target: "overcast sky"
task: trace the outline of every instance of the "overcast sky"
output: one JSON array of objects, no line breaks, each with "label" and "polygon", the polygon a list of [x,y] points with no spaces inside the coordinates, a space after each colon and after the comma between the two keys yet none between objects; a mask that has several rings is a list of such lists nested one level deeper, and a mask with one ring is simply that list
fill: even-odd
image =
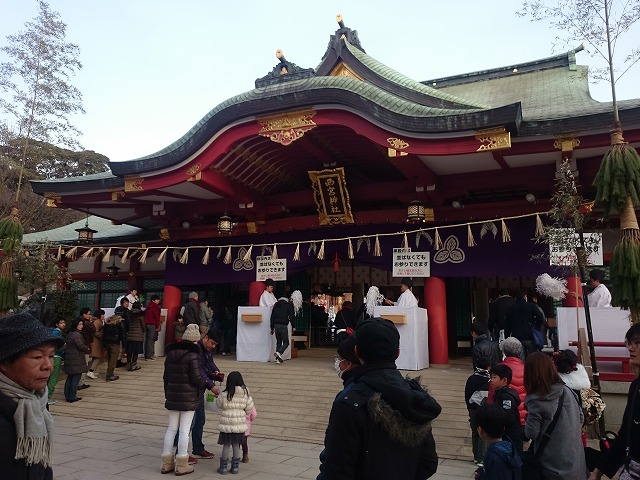
[{"label": "overcast sky", "polygon": [[[337,26],[334,15],[342,13],[347,27],[357,30],[363,47],[369,55],[396,70],[418,81],[523,63],[560,53],[570,48],[552,49],[558,32],[543,23],[535,23],[514,14],[521,2],[509,0],[455,0],[451,1],[419,0],[260,0],[110,0],[101,2],[89,0],[50,0],[50,5],[67,25],[67,41],[80,45],[83,68],[72,81],[82,92],[86,114],[72,119],[84,134],[80,140],[84,148],[104,154],[113,161],[130,160],[158,151],[177,140],[215,106],[232,96],[254,88],[254,80],[269,73],[277,62],[275,51],[280,48],[288,60],[304,68],[317,67]],[[36,0],[0,0],[0,45],[6,45],[6,36],[24,28],[24,23],[37,15]],[[617,87],[618,99],[639,98],[640,63],[621,79]],[[590,86],[594,99],[610,102],[611,92],[608,82]],[[577,55],[579,64],[603,66],[601,61],[584,52]],[[628,38],[629,44],[618,46],[621,53],[631,49],[631,38],[640,39],[640,24]]]}]

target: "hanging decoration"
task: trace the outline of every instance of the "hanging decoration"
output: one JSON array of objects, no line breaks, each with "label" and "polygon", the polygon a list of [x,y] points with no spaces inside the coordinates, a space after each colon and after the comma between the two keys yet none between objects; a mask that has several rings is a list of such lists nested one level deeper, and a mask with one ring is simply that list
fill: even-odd
[{"label": "hanging decoration", "polygon": [[434,246],[435,250],[439,250],[443,248],[443,246],[440,235],[439,234],[438,228],[436,228],[435,231],[435,244]]},{"label": "hanging decoration", "polygon": [[294,308],[294,315],[298,317],[298,315],[302,309],[303,302],[303,298],[302,294],[299,290],[295,290],[291,295],[291,301]]},{"label": "hanging decoration", "polygon": [[416,243],[416,248],[419,248],[420,240],[421,237],[424,237],[432,246],[434,242],[434,241],[430,235],[425,231],[419,230],[416,235],[415,245]]},{"label": "hanging decoration", "polygon": [[382,253],[378,235],[376,235],[375,240],[374,246],[373,255],[378,257],[382,256]]},{"label": "hanging decoration", "polygon": [[[296,244],[293,260],[300,261],[300,252],[301,244],[308,243],[308,256],[314,254],[318,260],[325,260],[325,242],[347,242],[346,248],[348,260],[353,260],[358,249],[366,244],[368,251],[378,258],[382,256],[380,237],[401,236],[401,249],[406,250],[410,249],[408,237],[409,233],[415,233],[415,245],[419,248],[422,237],[426,239],[433,248],[438,251],[444,248],[439,229],[445,229],[467,227],[467,245],[471,247],[477,245],[473,233],[473,225],[482,225],[480,232],[481,238],[488,233],[494,233],[494,239],[497,235],[496,222],[500,222],[503,242],[511,242],[511,236],[507,224],[508,220],[530,217],[535,217],[536,233],[542,224],[541,215],[549,215],[549,211],[504,218],[493,221],[481,221],[452,225],[419,229],[412,232],[402,231],[382,233],[350,237],[284,242],[275,244],[259,245],[252,244],[248,245],[194,245],[178,247],[168,245],[148,247],[144,244],[139,247],[130,246],[116,247],[109,247],[106,251],[102,248],[96,247],[91,247],[84,251],[82,258],[87,258],[98,255],[103,255],[102,262],[108,262],[112,255],[112,248],[120,248],[125,249],[121,261],[125,260],[136,253],[140,253],[140,263],[145,263],[150,250],[161,250],[157,261],[166,263],[166,256],[169,248],[173,249],[173,257],[175,262],[188,265],[189,255],[188,250],[203,250],[202,264],[208,265],[212,248],[217,248],[217,259],[222,258],[224,248],[227,252],[223,260],[225,264],[231,263],[231,249],[238,248],[239,259],[245,261],[250,259],[254,247],[261,247],[264,256],[270,256],[273,260],[278,260],[278,246]],[[70,259],[75,258],[79,246],[59,244],[57,247],[59,260],[63,255]],[[371,243],[372,238],[374,244],[371,250]],[[354,252],[354,242],[356,242],[356,248]],[[24,251],[29,247],[23,246]]]},{"label": "hanging decoration", "polygon": [[362,244],[366,244],[367,246],[367,252],[370,253],[371,251],[371,241],[369,237],[362,237],[364,238],[359,238],[357,242],[357,252],[359,252]]},{"label": "hanging decoration", "polygon": [[123,264],[127,261],[129,254],[130,249],[128,248],[127,247],[124,253],[121,258],[121,263],[123,263]]},{"label": "hanging decoration", "polygon": [[58,246],[57,256],[56,257],[57,261],[60,261],[63,253],[62,246]]},{"label": "hanging decoration", "polygon": [[552,277],[546,273],[543,273],[536,278],[536,290],[542,295],[550,297],[556,301],[564,299],[568,291],[566,285],[568,280]]},{"label": "hanging decoration", "polygon": [[337,252],[336,251],[335,256],[333,262],[333,269],[334,273],[338,273],[339,269],[339,257]]},{"label": "hanging decoration", "polygon": [[542,236],[544,233],[544,226],[539,214],[536,214],[536,223],[535,236],[536,238]]},{"label": "hanging decoration", "polygon": [[480,238],[482,239],[489,232],[493,233],[494,240],[496,237],[498,232],[497,227],[494,222],[489,221],[491,222],[484,222],[481,229],[480,234]]},{"label": "hanging decoration", "polygon": [[467,225],[467,232],[468,240],[467,245],[470,247],[476,246],[476,243],[471,229],[471,225]]},{"label": "hanging decoration", "polygon": [[510,232],[506,225],[504,218],[502,221],[501,219],[502,235],[502,239],[503,243],[506,242],[510,242],[511,240]]},{"label": "hanging decoration", "polygon": [[161,263],[165,261],[167,252],[169,247],[165,247],[161,253],[158,258],[158,262],[162,262]]}]

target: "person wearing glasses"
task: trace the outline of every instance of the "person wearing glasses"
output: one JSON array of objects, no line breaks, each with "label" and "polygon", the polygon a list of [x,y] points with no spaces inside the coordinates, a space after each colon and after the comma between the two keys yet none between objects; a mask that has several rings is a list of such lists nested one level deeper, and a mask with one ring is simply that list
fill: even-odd
[{"label": "person wearing glasses", "polygon": [[[612,478],[622,466],[619,480],[627,480],[640,478],[640,377],[632,381],[628,394],[628,399],[618,436],[609,450],[604,453],[597,462],[597,466],[589,476],[589,480],[600,480],[604,473],[608,478]],[[625,344],[629,352],[631,366],[636,368],[640,367],[640,324],[635,324],[627,332],[625,336]]]}]

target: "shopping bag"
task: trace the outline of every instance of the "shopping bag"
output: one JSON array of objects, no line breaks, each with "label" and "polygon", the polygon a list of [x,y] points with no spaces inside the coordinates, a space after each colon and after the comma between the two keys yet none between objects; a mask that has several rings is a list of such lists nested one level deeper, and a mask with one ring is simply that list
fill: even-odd
[{"label": "shopping bag", "polygon": [[540,350],[546,346],[546,339],[543,333],[535,328],[531,326],[531,331],[533,338],[533,340],[538,350]]},{"label": "shopping bag", "polygon": [[204,396],[204,402],[205,410],[216,413],[221,413],[222,409],[217,406],[216,401],[216,395],[210,391],[206,390]]}]

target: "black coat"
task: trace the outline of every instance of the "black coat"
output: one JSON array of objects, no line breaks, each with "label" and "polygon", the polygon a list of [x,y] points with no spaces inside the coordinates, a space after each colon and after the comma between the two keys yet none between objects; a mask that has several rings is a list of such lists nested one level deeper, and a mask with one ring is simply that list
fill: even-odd
[{"label": "black coat", "polygon": [[270,328],[273,330],[275,324],[283,325],[287,325],[293,320],[294,316],[294,310],[292,305],[286,300],[278,300],[274,306],[273,306],[270,318]]},{"label": "black coat", "polygon": [[507,324],[505,327],[505,337],[512,336],[521,341],[533,341],[533,337],[531,331],[532,327],[539,330],[545,320],[543,315],[537,305],[519,299],[507,310]]},{"label": "black coat", "polygon": [[64,369],[67,374],[80,374],[88,371],[88,366],[84,355],[90,353],[90,348],[84,341],[80,331],[74,330],[67,337],[65,348],[65,356]]},{"label": "black coat", "polygon": [[0,476],[3,480],[53,480],[53,473],[51,467],[45,467],[41,464],[35,464],[27,466],[24,460],[15,460],[15,455],[17,447],[17,437],[14,416],[17,407],[16,403],[0,392],[0,465],[2,472]]},{"label": "black coat", "polygon": [[[623,465],[626,455],[627,437],[630,440],[629,451],[631,457],[640,462],[640,378],[638,378],[631,383],[629,390],[627,402],[618,436],[609,450],[599,458],[597,465],[598,469],[605,473],[609,478],[613,478],[617,470]],[[638,392],[635,404],[632,409],[634,392]]]},{"label": "black coat", "polygon": [[498,364],[502,361],[502,353],[500,349],[498,341],[491,341],[486,334],[477,336],[474,341],[474,345],[472,348],[472,358],[474,370],[477,366],[478,358],[484,357],[488,358],[491,366]]},{"label": "black coat", "polygon": [[102,340],[105,345],[114,344],[118,344],[122,341],[124,337],[124,333],[123,320],[119,317],[114,315],[106,320],[102,332]]},{"label": "black coat", "polygon": [[495,391],[494,396],[493,403],[506,411],[507,415],[507,420],[504,433],[512,442],[515,446],[518,452],[522,452],[522,446],[523,442],[522,435],[522,431],[518,406],[521,402],[518,393],[512,388],[508,386]]},{"label": "black coat", "polygon": [[441,407],[416,381],[404,379],[393,363],[358,366],[354,371],[352,384],[347,386],[333,403],[325,438],[325,446],[318,480],[392,480],[425,479],[430,477],[437,471],[438,459],[434,440],[431,430],[431,421],[441,413]]},{"label": "black coat", "polygon": [[200,306],[199,302],[191,298],[186,304],[183,314],[184,324],[187,326],[192,323],[199,324],[200,314]]},{"label": "black coat", "polygon": [[184,341],[168,345],[165,351],[166,355],[164,373],[165,408],[169,410],[182,411],[192,411],[197,409],[202,401],[206,383],[205,379],[201,375],[199,361],[199,346],[193,343]]},{"label": "black coat", "polygon": [[503,295],[491,302],[489,306],[489,316],[488,327],[490,332],[497,332],[506,327],[507,310],[515,303],[515,299],[512,297],[507,295]]}]

